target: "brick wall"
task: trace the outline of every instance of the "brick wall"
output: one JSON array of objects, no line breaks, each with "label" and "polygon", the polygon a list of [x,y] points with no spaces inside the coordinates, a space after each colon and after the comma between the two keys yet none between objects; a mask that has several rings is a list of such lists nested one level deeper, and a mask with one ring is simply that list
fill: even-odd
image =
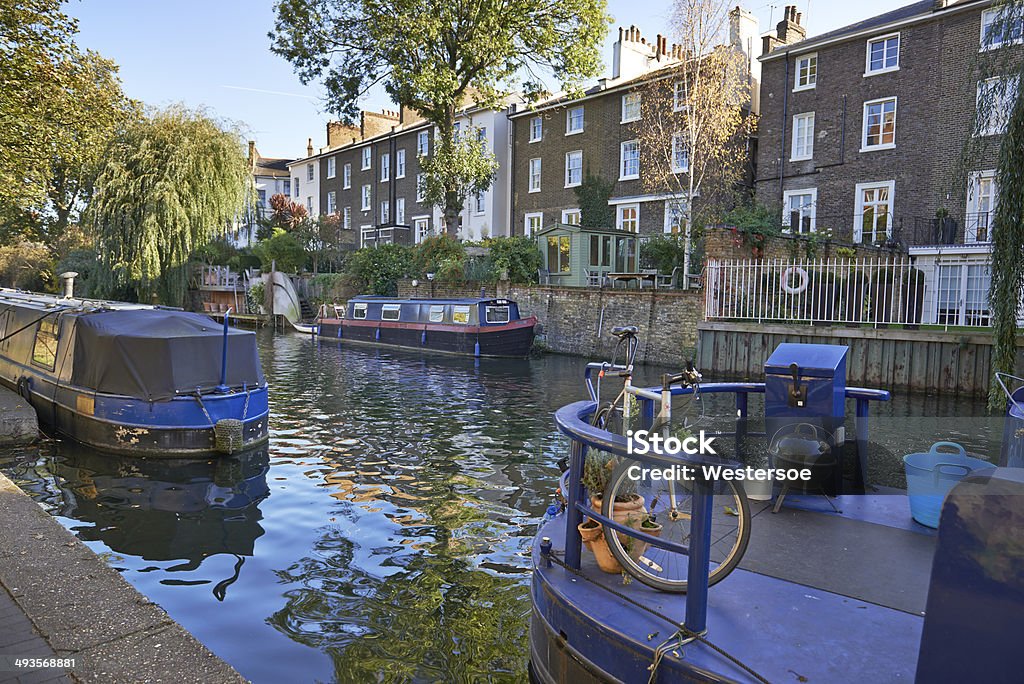
[{"label": "brick wall", "polygon": [[[816,189],[816,226],[849,240],[853,235],[857,207],[856,184],[895,181],[892,207],[894,234],[906,244],[930,242],[934,232],[931,224],[939,208],[946,208],[959,225],[958,241],[963,239],[967,179],[959,167],[965,144],[971,137],[980,67],[992,56],[979,52],[981,5],[963,11],[954,8],[927,19],[803,51],[797,49],[787,58],[774,58],[763,63],[759,130],[757,198],[768,205],[781,206],[784,191]],[[862,150],[864,102],[897,96],[895,149]],[[865,76],[867,39],[899,32],[899,69]],[[815,112],[813,159],[791,162],[794,114]],[[817,85],[813,88],[794,92],[794,75],[799,57],[817,52]],[[976,156],[968,170],[995,169],[1000,135],[977,139]],[[1002,48],[999,53],[1020,48]]]},{"label": "brick wall", "polygon": [[[635,325],[639,327],[641,343],[637,357],[639,363],[679,366],[694,356],[697,336],[697,325],[703,320],[704,298],[701,291],[616,290],[588,288],[549,287],[530,285],[502,285],[485,287],[487,296],[507,297],[518,302],[522,316],[536,315],[538,319],[538,340],[554,352],[601,359],[609,356],[616,340],[609,333],[614,326]],[[480,295],[480,287],[435,285],[432,296],[429,284],[422,282],[414,288],[409,280],[399,281],[399,297],[476,297]]]}]

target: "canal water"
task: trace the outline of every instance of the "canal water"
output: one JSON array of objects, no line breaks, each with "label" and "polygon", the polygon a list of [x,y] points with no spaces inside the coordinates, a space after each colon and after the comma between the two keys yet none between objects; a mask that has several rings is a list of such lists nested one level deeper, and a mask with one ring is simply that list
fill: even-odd
[{"label": "canal water", "polygon": [[[120,458],[51,440],[22,450],[0,451],[0,468],[135,586],[246,677],[256,682],[477,681],[524,681],[529,613],[529,548],[536,526],[553,499],[558,459],[566,454],[566,441],[553,430],[552,411],[584,396],[581,359],[552,355],[524,361],[462,359],[314,343],[306,336],[259,332],[261,358],[271,389],[271,441],[268,449],[241,457],[187,462]],[[936,397],[896,397],[892,403],[873,406],[871,481],[901,485],[899,454],[924,448],[938,439],[955,439],[975,453],[996,454],[1002,421],[986,418],[981,403]],[[706,398],[707,415],[730,415],[728,397]],[[638,381],[653,385],[663,369],[638,370]]]}]

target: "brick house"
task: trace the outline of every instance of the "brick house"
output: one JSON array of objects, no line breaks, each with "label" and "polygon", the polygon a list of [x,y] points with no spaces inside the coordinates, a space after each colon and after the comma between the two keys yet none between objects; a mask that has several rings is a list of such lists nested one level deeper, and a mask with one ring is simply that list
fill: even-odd
[{"label": "brick house", "polygon": [[[410,245],[445,229],[441,211],[427,203],[420,192],[421,168],[419,158],[433,153],[435,128],[408,108],[398,111],[362,112],[358,127],[332,121],[327,126],[327,146],[314,155],[312,148],[306,158],[292,162],[295,201],[314,194],[320,215],[337,215],[343,235],[352,230],[350,243],[355,247],[392,242]],[[507,234],[508,198],[508,122],[504,111],[469,107],[460,112],[456,119],[457,131],[484,139],[488,149],[498,160],[499,172],[490,189],[468,199],[460,218],[459,238],[471,240]]]},{"label": "brick house", "polygon": [[856,243],[894,242],[906,247],[926,277],[926,322],[967,325],[987,323],[991,244],[990,222],[997,195],[993,180],[1003,124],[998,121],[976,123],[977,103],[995,56],[1006,57],[1008,50],[1020,50],[1020,28],[995,31],[991,0],[922,0],[828,33],[778,48],[777,42],[800,23],[794,7],[788,7],[774,35],[764,37],[756,192],[759,202],[782,208],[783,224],[800,233],[829,231],[835,238]]},{"label": "brick house", "polygon": [[[579,199],[575,190],[589,173],[613,184],[608,203],[614,211],[613,225],[603,227],[643,235],[685,232],[685,197],[680,191],[690,163],[681,137],[665,143],[673,152],[663,155],[663,163],[671,165],[677,182],[652,181],[648,151],[641,149],[642,128],[654,108],[676,108],[672,86],[678,82],[683,50],[660,35],[649,43],[636,27],[621,29],[613,47],[612,74],[577,98],[558,95],[528,107],[513,108],[508,115],[511,122],[512,207],[511,224],[514,235],[533,235],[556,224],[580,224]],[[738,8],[730,13],[730,43],[745,53],[755,110],[760,66],[752,53],[759,34],[756,17]]]}]

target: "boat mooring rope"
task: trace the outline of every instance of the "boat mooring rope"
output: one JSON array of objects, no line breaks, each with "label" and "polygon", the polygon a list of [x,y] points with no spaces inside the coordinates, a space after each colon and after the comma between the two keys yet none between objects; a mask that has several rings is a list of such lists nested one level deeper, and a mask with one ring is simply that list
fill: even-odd
[{"label": "boat mooring rope", "polygon": [[665,654],[687,643],[696,641],[710,648],[749,674],[755,679],[763,684],[770,684],[769,680],[741,661],[720,647],[710,642],[704,635],[692,631],[683,624],[679,624],[669,617],[629,597],[622,593],[595,581],[581,571],[571,567],[556,556],[553,550],[548,554],[544,555],[544,559],[548,560],[599,588],[612,594],[623,601],[643,610],[670,624],[676,631],[674,635],[655,649],[655,658],[649,669],[651,673],[647,684],[652,684],[656,681],[658,668]]}]

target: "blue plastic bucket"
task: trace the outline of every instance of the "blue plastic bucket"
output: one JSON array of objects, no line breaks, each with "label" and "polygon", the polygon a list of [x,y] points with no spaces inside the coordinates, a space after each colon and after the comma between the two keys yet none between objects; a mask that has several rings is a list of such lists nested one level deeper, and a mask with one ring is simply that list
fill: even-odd
[{"label": "blue plastic bucket", "polygon": [[[945,497],[955,484],[975,470],[994,467],[991,463],[967,456],[966,452],[961,445],[950,442],[937,442],[931,446],[928,452],[910,454],[903,457],[912,517],[920,524],[933,528],[938,528],[942,504]],[[940,451],[940,449],[950,449],[954,451]]]}]

